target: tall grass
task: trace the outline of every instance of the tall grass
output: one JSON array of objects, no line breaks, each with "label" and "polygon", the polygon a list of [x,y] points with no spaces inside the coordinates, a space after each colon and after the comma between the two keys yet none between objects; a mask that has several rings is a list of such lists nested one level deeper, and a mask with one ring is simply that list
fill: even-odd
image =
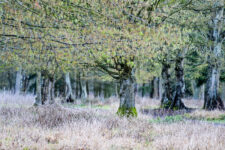
[{"label": "tall grass", "polygon": [[[26,150],[30,149],[35,150],[53,150],[51,149],[63,150],[126,150],[165,149],[185,150],[196,149],[202,149],[223,150],[225,146],[225,126],[221,125],[216,125],[205,122],[186,121],[170,123],[153,123],[149,120],[155,117],[148,114],[142,114],[140,110],[138,118],[121,118],[115,115],[116,110],[118,106],[118,100],[114,98],[107,102],[103,103],[95,103],[95,105],[109,105],[111,109],[106,109],[98,107],[94,108],[88,107],[65,107],[58,104],[43,106],[36,108],[32,106],[34,99],[34,95],[15,95],[6,92],[4,93],[0,93],[0,149],[11,150]],[[137,99],[137,106],[139,110],[142,108],[154,108],[159,106],[159,100],[141,99]],[[199,115],[197,112],[192,115]]]}]

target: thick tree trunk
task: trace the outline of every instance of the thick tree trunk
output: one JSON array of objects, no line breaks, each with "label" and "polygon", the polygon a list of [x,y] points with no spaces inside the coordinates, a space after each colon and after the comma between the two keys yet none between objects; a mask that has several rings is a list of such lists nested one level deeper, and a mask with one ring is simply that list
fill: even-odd
[{"label": "thick tree trunk", "polygon": [[221,85],[221,99],[224,100],[225,100],[225,82],[222,82]]},{"label": "thick tree trunk", "polygon": [[184,80],[184,73],[183,64],[185,51],[180,50],[178,53],[178,54],[176,58],[175,69],[176,83],[176,87],[175,96],[172,103],[170,107],[170,109],[182,109],[186,108],[183,102],[182,103],[182,99],[184,94],[185,87]]},{"label": "thick tree trunk", "polygon": [[164,61],[162,64],[162,75],[161,73],[162,79],[162,93],[161,104],[161,108],[169,109],[169,108],[172,103],[172,95],[170,76],[169,70],[170,68],[170,64]]},{"label": "thick tree trunk", "polygon": [[68,71],[65,75],[66,89],[66,94],[65,101],[68,102],[74,102],[75,101],[75,97],[72,91],[71,82],[69,73]]},{"label": "thick tree trunk", "polygon": [[16,73],[16,77],[15,90],[15,94],[19,94],[21,89],[22,73],[22,67],[19,67],[19,69]]},{"label": "thick tree trunk", "polygon": [[137,112],[135,106],[135,78],[133,72],[130,76],[124,79],[121,79],[120,84],[120,89],[119,94],[120,100],[120,104],[119,108],[117,112],[118,115],[123,116],[129,117],[130,116],[136,117],[137,116]]},{"label": "thick tree trunk", "polygon": [[221,56],[222,41],[221,36],[221,30],[224,24],[224,17],[223,13],[224,13],[224,1],[216,1],[215,4],[217,4],[219,6],[223,6],[223,7],[219,8],[217,8],[213,17],[211,25],[212,25],[212,32],[210,33],[212,38],[210,39],[213,41],[213,45],[210,47],[211,53],[209,57],[208,58],[208,76],[206,84],[205,93],[204,104],[203,108],[208,110],[219,109],[224,109],[224,105],[218,93],[219,88],[220,68],[220,64],[219,60]]},{"label": "thick tree trunk", "polygon": [[219,71],[217,67],[212,66],[209,68],[208,75],[209,73],[208,79],[206,84],[205,93],[204,104],[203,108],[208,110],[219,109],[224,109],[224,105],[223,102],[220,97],[218,93],[219,87]]},{"label": "thick tree trunk", "polygon": [[36,96],[34,106],[37,106],[42,104],[41,99],[42,101],[41,88],[41,72],[37,72],[36,83]]}]

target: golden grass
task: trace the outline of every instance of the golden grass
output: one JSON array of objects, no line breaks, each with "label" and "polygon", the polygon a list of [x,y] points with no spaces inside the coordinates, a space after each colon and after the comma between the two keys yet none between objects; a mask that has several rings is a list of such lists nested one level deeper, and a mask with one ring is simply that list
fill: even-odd
[{"label": "golden grass", "polygon": [[[4,97],[10,97],[17,100],[9,100],[7,104],[4,102],[0,103],[0,128],[0,149],[9,150],[31,150],[54,150],[112,150],[137,150],[162,149],[187,150],[198,149],[203,150],[207,149],[218,150],[223,150],[225,146],[225,126],[210,124],[206,122],[185,121],[172,123],[150,123],[151,116],[139,113],[138,118],[128,119],[119,117],[115,115],[116,110],[118,106],[118,100],[112,100],[107,105],[111,105],[112,109],[92,108],[66,108],[60,105],[55,104],[55,105],[44,106],[37,108],[31,107],[33,100],[32,96],[27,97],[9,96]],[[158,101],[148,99],[140,100],[140,98],[137,102],[138,109],[148,106],[158,106]],[[22,100],[25,104],[21,105]],[[216,112],[220,114],[225,112]],[[205,114],[209,112],[201,112]],[[24,100],[28,101],[26,104]]]}]

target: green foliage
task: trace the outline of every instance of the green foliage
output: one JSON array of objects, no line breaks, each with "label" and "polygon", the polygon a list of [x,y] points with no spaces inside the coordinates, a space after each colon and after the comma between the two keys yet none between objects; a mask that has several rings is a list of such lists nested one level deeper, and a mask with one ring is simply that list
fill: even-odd
[{"label": "green foliage", "polygon": [[209,116],[210,117],[205,116],[207,117],[201,117],[203,116],[195,117],[197,116],[194,117],[189,114],[185,114],[184,116],[189,119],[195,120],[199,120],[215,123],[225,123],[225,115],[221,115],[213,117]]},{"label": "green foliage", "polygon": [[172,100],[167,100],[169,101],[166,101],[162,104],[161,104],[160,108],[164,109],[168,109],[171,105],[172,104]]},{"label": "green foliage", "polygon": [[137,117],[137,111],[135,107],[128,108],[124,107],[119,107],[117,113],[118,116],[123,117]]},{"label": "green foliage", "polygon": [[155,119],[150,120],[150,123],[172,123],[177,122],[184,121],[184,116],[182,115],[176,115],[174,116],[167,116],[163,118],[161,117],[159,117]]}]

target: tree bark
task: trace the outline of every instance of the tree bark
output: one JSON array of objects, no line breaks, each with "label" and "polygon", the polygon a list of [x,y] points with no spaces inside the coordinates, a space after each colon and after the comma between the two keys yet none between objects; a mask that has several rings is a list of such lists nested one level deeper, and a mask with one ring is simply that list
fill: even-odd
[{"label": "tree bark", "polygon": [[154,79],[150,81],[149,86],[150,87],[149,94],[150,98],[154,98]]},{"label": "tree bark", "polygon": [[54,104],[55,102],[55,92],[54,94],[55,90],[55,86],[53,85],[55,85],[55,81],[54,77],[50,78],[49,79],[49,90],[48,88],[49,94],[48,98],[49,104]]},{"label": "tree bark", "polygon": [[211,25],[212,29],[212,32],[210,32],[211,38],[212,42],[213,40],[213,44],[210,48],[210,55],[208,58],[208,76],[206,84],[205,93],[204,104],[203,108],[207,110],[220,109],[224,109],[224,105],[223,102],[220,97],[218,92],[219,88],[220,68],[220,64],[219,60],[221,57],[222,40],[221,37],[221,30],[224,24],[224,14],[223,16],[224,11],[224,1],[216,1],[215,4],[217,4],[219,6],[223,6],[223,7],[217,8],[214,15],[213,16]]},{"label": "tree bark", "polygon": [[186,108],[183,102],[182,103],[182,99],[183,97],[185,88],[184,79],[184,74],[183,63],[184,59],[185,51],[181,50],[178,53],[178,54],[176,58],[175,69],[176,83],[176,87],[175,96],[170,107],[170,109],[182,109]]},{"label": "tree bark", "polygon": [[86,98],[87,100],[87,92],[86,81],[83,79],[81,79],[81,99],[85,100]]},{"label": "tree bark", "polygon": [[162,90],[163,92],[162,87],[162,79],[163,78],[159,77],[159,99],[163,98],[162,97]]},{"label": "tree bark", "polygon": [[162,62],[162,75],[161,73],[162,79],[162,93],[161,104],[161,108],[169,109],[169,108],[172,103],[172,94],[171,85],[169,69],[170,69],[170,64],[166,61],[168,60],[166,60]]},{"label": "tree bark", "polygon": [[20,66],[18,71],[16,73],[16,79],[15,90],[15,94],[20,94],[21,87],[22,75],[22,67]]},{"label": "tree bark", "polygon": [[41,72],[37,72],[36,83],[36,96],[34,106],[37,106],[42,104],[41,99],[42,101],[41,88]]},{"label": "tree bark", "polygon": [[42,97],[41,103],[42,101],[42,105],[46,104],[47,100],[48,101],[49,87],[49,81],[48,77],[44,76],[43,75],[42,81],[41,92],[42,96],[41,99]]},{"label": "tree bark", "polygon": [[225,82],[221,83],[222,87],[221,88],[221,99],[224,100],[225,100]]},{"label": "tree bark", "polygon": [[142,84],[142,89],[141,93],[142,99],[145,95],[145,83]]},{"label": "tree bark", "polygon": [[154,99],[158,99],[159,97],[159,78],[158,77],[154,77],[154,95],[153,93],[154,97],[153,95]]},{"label": "tree bark", "polygon": [[205,85],[204,83],[201,87],[201,95],[200,100],[204,100],[205,96]]},{"label": "tree bark", "polygon": [[90,81],[86,80],[86,85],[87,97],[89,97],[90,91],[89,86],[89,82]]},{"label": "tree bark", "polygon": [[65,101],[68,102],[74,102],[75,101],[75,97],[72,91],[71,82],[69,73],[68,71],[65,75],[66,89],[66,94]]},{"label": "tree bark", "polygon": [[76,89],[75,90],[76,98],[78,98],[79,99],[81,95],[80,92],[81,94],[81,90],[79,89],[81,89],[80,85],[81,87],[80,80],[80,72],[77,72],[76,77],[76,82],[75,80],[76,84]]},{"label": "tree bark", "polygon": [[13,91],[14,86],[13,88],[14,85],[13,84],[12,73],[11,75],[10,71],[7,72],[7,77],[9,85],[9,90]]},{"label": "tree bark", "polygon": [[120,92],[119,90],[120,103],[119,108],[117,112],[118,115],[123,116],[129,117],[130,116],[137,116],[137,112],[135,106],[135,82],[134,71],[132,71],[130,75],[126,78],[122,78],[120,81]]}]

